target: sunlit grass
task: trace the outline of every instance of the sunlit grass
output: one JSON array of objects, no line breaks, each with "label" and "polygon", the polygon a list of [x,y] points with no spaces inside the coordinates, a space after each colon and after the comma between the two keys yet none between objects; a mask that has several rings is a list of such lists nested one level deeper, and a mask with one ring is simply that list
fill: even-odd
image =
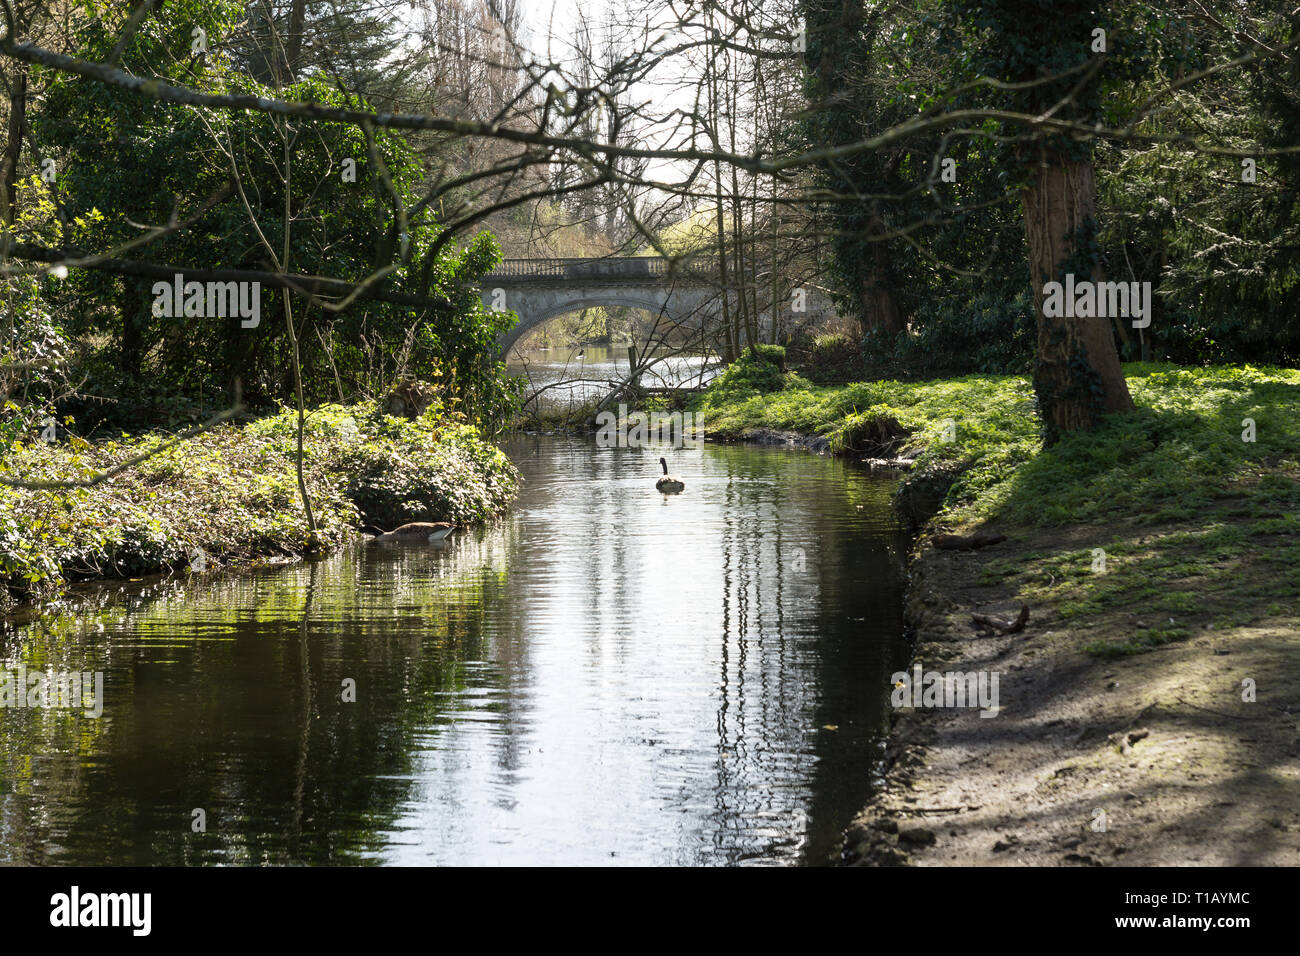
[{"label": "sunlit grass", "polygon": [[[1016,538],[1049,544],[1047,552],[1033,545],[1006,555],[984,554],[979,583],[1013,592],[1035,607],[1051,607],[1060,624],[1095,629],[1083,650],[1098,658],[1127,657],[1185,639],[1193,628],[1224,631],[1269,620],[1291,620],[1300,606],[1300,571],[1293,557],[1300,518],[1300,371],[1242,366],[1189,369],[1152,363],[1125,367],[1137,410],[1109,418],[1094,431],[1070,434],[1052,448],[1043,449],[1029,381],[1023,376],[981,375],[932,382],[873,382],[834,387],[813,387],[795,375],[785,375],[778,390],[761,393],[721,383],[697,403],[707,432],[737,436],[757,427],[829,435],[834,449],[878,456],[880,423],[895,423],[888,455],[918,459],[903,485],[938,487],[942,494],[935,523],[951,528],[993,522]],[[1096,567],[1096,550],[1104,551],[1104,570]]]},{"label": "sunlit grass", "polygon": [[[1020,523],[1050,525],[1123,518],[1149,523],[1184,520],[1217,500],[1241,497],[1234,507],[1262,517],[1293,509],[1300,503],[1297,457],[1300,452],[1300,371],[1235,365],[1197,370],[1140,362],[1125,367],[1137,410],[1109,418],[1097,430],[1069,435],[1051,449],[1043,449],[1029,381],[1025,376],[981,375],[927,382],[878,381],[820,388],[787,373],[782,390],[764,393],[720,387],[708,391],[697,404],[707,432],[733,436],[755,428],[793,430],[830,437],[834,450],[876,453],[858,441],[875,421],[894,419],[905,433],[894,452],[918,457],[917,472],[957,473],[943,504],[945,517],[964,522],[997,517]],[[1242,441],[1244,418],[1255,421],[1255,441]]]}]

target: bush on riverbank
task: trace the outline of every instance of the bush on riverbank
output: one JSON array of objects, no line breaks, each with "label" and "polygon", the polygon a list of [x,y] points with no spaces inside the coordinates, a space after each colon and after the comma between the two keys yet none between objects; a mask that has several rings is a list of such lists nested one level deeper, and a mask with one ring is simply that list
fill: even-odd
[{"label": "bush on riverbank", "polygon": [[[480,522],[500,513],[516,491],[519,475],[502,451],[481,439],[473,425],[443,423],[427,414],[414,420],[378,414],[369,408],[327,405],[313,411],[305,431],[314,470],[338,478],[344,495],[367,525],[387,531],[409,521],[451,521],[461,525]],[[296,440],[296,415],[288,412],[249,425],[249,433],[270,439],[282,454],[292,457]]]},{"label": "bush on riverbank", "polygon": [[712,390],[715,394],[724,394],[733,400],[754,395],[780,391],[786,388],[807,384],[804,380],[785,370],[786,355],[784,347],[772,345],[759,345],[746,350],[713,381]]},{"label": "bush on riverbank", "polygon": [[[188,439],[129,470],[88,489],[30,490],[0,486],[0,605],[54,595],[70,580],[135,575],[188,566],[197,553],[218,562],[307,551],[307,528],[294,469],[296,413],[288,410],[243,426],[225,425]],[[352,539],[363,522],[386,529],[413,520],[481,521],[502,511],[517,489],[518,474],[500,450],[482,440],[470,425],[446,425],[428,416],[411,421],[379,414],[371,405],[316,408],[307,418],[303,467],[318,527],[317,538],[328,549]],[[166,442],[167,435],[152,435],[92,444],[74,438],[67,444],[18,445],[2,465],[7,478],[55,480],[85,477]]]}]

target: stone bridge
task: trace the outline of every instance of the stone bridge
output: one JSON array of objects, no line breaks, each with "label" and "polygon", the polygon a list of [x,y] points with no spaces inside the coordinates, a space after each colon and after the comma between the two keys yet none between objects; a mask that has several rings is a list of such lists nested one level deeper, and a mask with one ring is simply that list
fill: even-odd
[{"label": "stone bridge", "polygon": [[[520,321],[500,338],[503,356],[531,331],[553,317],[583,309],[602,306],[640,308],[676,324],[698,328],[720,311],[721,287],[717,256],[696,256],[674,263],[662,257],[510,259],[483,276],[481,294],[484,305],[491,310],[516,312]],[[782,303],[795,324],[832,317],[835,310],[828,296],[816,287],[800,290],[800,304]],[[765,334],[771,329],[770,309],[763,308],[759,323]]]},{"label": "stone bridge", "polygon": [[692,264],[672,267],[670,261],[659,257],[629,257],[621,258],[506,259],[498,268],[484,275],[482,282],[482,303],[491,310],[516,312],[520,321],[500,339],[504,355],[521,339],[550,318],[583,309],[601,306],[643,309],[677,324],[688,323],[697,327],[719,298],[715,260],[692,260]]}]

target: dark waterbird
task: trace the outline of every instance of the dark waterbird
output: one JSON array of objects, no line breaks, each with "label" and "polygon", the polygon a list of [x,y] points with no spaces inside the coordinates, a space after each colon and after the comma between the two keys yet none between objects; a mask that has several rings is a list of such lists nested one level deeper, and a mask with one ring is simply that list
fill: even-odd
[{"label": "dark waterbird", "polygon": [[663,475],[656,483],[656,489],[661,492],[667,494],[675,494],[684,491],[684,482],[677,478],[668,474],[666,459],[662,457],[659,460],[663,469]]}]

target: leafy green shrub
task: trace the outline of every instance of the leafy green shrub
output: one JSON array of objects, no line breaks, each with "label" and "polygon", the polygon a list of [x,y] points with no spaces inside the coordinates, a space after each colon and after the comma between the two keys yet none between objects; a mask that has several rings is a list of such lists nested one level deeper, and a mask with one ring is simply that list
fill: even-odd
[{"label": "leafy green shrub", "polygon": [[[305,425],[319,464],[326,472],[341,476],[344,492],[366,522],[385,530],[410,521],[448,521],[466,523],[481,521],[500,513],[517,489],[519,475],[501,450],[481,438],[474,425],[446,423],[431,411],[412,420],[386,415],[371,406],[326,405],[314,411]],[[291,410],[251,426],[274,439],[285,452],[292,452],[297,418]]]},{"label": "leafy green shrub", "polygon": [[818,384],[835,384],[862,378],[864,367],[860,341],[842,332],[820,334],[804,345],[800,370],[808,379]]},{"label": "leafy green shrub", "polygon": [[[231,424],[194,436],[89,489],[30,490],[0,486],[0,607],[57,594],[70,579],[143,574],[187,566],[196,552],[218,561],[304,552],[308,529],[295,473],[297,411],[288,409],[240,428]],[[317,524],[317,539],[328,548],[352,540],[363,517],[386,528],[413,520],[444,519],[468,524],[501,512],[517,489],[518,474],[503,453],[467,424],[445,424],[430,414],[412,421],[380,414],[373,405],[346,407],[332,405],[311,412],[304,427],[304,474]],[[17,444],[3,463],[7,475],[29,479],[68,479],[105,469],[162,443],[167,436],[151,435],[121,441]]]},{"label": "leafy green shrub", "polygon": [[744,393],[764,394],[779,391],[786,387],[787,381],[784,367],[786,355],[784,347],[776,345],[760,345],[747,350],[714,381],[714,388],[731,394]]},{"label": "leafy green shrub", "polygon": [[815,360],[823,360],[836,357],[845,352],[857,350],[857,346],[848,335],[842,332],[820,334],[813,340],[810,350],[810,357]]},{"label": "leafy green shrub", "polygon": [[1022,373],[1031,370],[1035,337],[1033,313],[1027,291],[1010,301],[995,293],[988,293],[966,300],[940,299],[937,304],[914,316],[907,332],[893,336],[872,329],[864,336],[862,344],[863,365],[868,377],[876,375],[915,377],[945,374],[994,373]]},{"label": "leafy green shrub", "polygon": [[347,492],[366,521],[386,531],[410,521],[447,521],[465,523],[480,521],[496,515],[515,492],[519,475],[500,450],[482,441],[471,426],[459,426],[443,433],[437,441],[398,441],[386,446],[363,440],[341,450],[339,469],[348,475]]},{"label": "leafy green shrub", "polygon": [[774,344],[759,344],[749,347],[742,357],[747,356],[753,361],[764,362],[775,365],[781,370],[785,371],[786,351],[783,346]]}]

